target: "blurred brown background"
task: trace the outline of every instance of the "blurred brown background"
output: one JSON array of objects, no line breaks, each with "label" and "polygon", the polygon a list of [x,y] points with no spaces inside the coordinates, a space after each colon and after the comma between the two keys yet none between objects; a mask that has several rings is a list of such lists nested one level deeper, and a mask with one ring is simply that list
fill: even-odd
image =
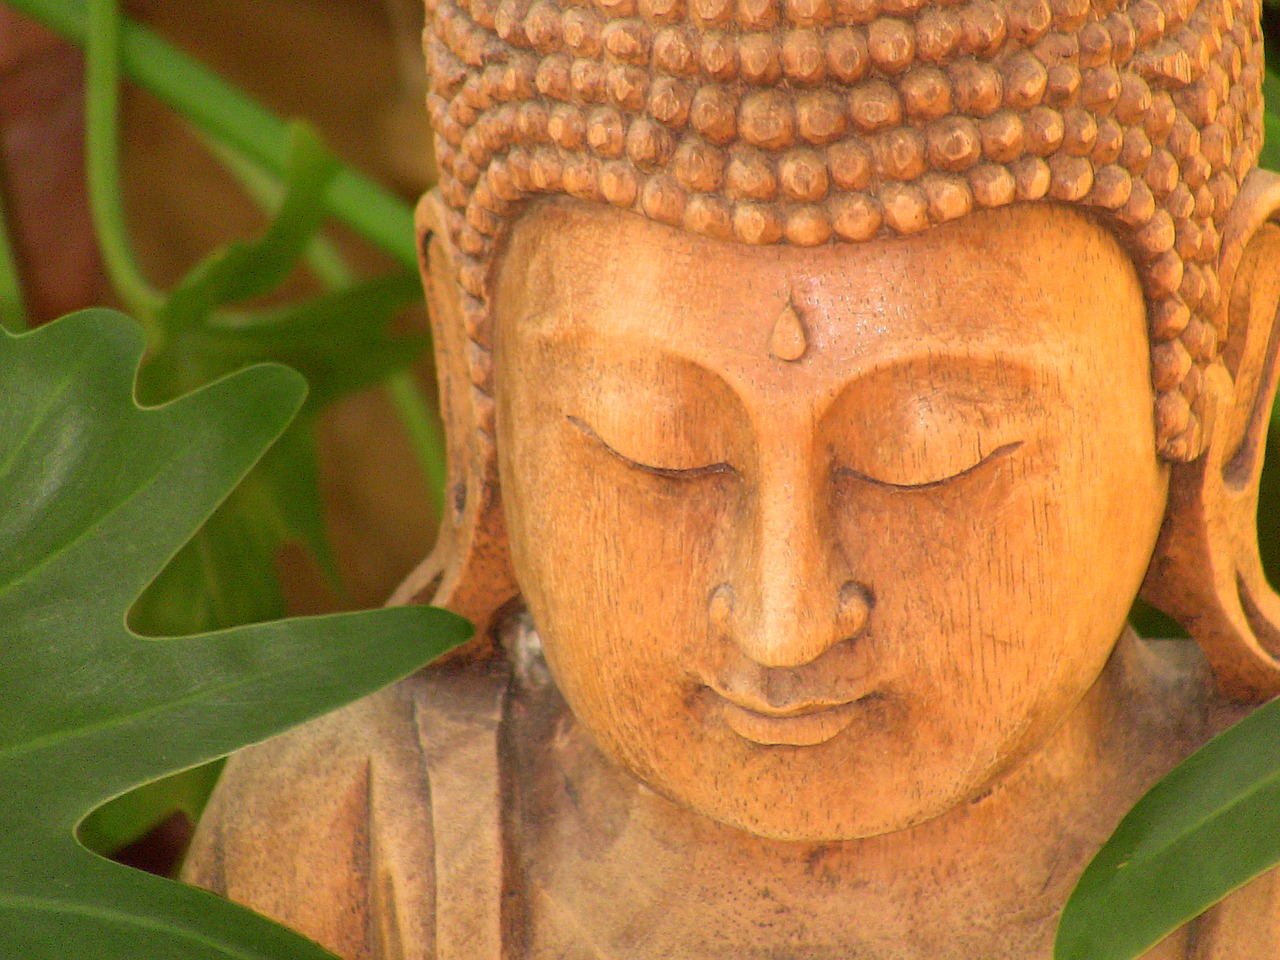
[{"label": "blurred brown background", "polygon": [[[308,118],[340,157],[413,202],[432,180],[419,41],[423,16],[419,0],[127,0],[126,10],[283,116]],[[81,154],[82,66],[77,51],[0,5],[0,177],[32,317],[40,323],[80,306],[112,302],[94,248],[85,202]],[[329,407],[320,429],[321,467],[329,527],[349,595],[340,603],[301,551],[290,550],[281,561],[292,612],[378,605],[431,545],[435,521],[424,485],[391,407],[379,390],[372,390]],[[126,201],[136,254],[155,284],[167,287],[216,245],[260,231],[265,218],[178,117],[137,89],[126,88],[122,119]],[[339,245],[362,274],[387,264],[376,252],[339,232]],[[416,371],[434,398],[428,359]],[[406,328],[426,329],[421,312],[402,321]]]}]

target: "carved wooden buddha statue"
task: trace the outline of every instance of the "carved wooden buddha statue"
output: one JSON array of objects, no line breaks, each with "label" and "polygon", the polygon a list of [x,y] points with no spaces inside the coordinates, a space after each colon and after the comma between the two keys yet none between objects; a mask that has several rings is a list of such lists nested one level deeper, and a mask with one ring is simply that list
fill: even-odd
[{"label": "carved wooden buddha statue", "polygon": [[[1280,605],[1261,573],[1253,528],[1261,450],[1277,374],[1271,328],[1280,296],[1280,179],[1259,172],[1261,45],[1253,0],[1021,0],[923,4],[917,0],[463,0],[438,0],[427,33],[441,182],[419,219],[450,445],[450,511],[438,547],[397,598],[448,605],[478,624],[471,647],[394,688],[233,759],[197,836],[188,877],[298,928],[351,960],[546,958],[774,958],[1048,960],[1057,916],[1079,873],[1132,802],[1191,750],[1280,686]],[[1271,960],[1280,955],[1280,879],[1268,873],[1153,949],[1150,960]],[[1141,641],[1125,625],[1138,591],[1186,625],[1197,643]]]}]

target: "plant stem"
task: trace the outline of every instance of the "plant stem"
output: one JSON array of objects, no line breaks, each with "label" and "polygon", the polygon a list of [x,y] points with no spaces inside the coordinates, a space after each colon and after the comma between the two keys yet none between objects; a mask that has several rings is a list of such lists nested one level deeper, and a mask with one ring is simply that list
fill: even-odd
[{"label": "plant stem", "polygon": [[401,370],[384,380],[383,384],[409,437],[412,449],[426,480],[426,484],[436,509],[443,515],[446,474],[443,455],[444,445],[440,430],[430,407],[410,370]]},{"label": "plant stem", "polygon": [[[90,143],[97,132],[106,150],[90,157],[90,185],[93,198],[95,170],[109,188],[94,215],[100,238],[110,234],[115,247],[102,250],[114,282],[139,319],[151,314],[160,301],[134,267],[123,231],[111,235],[111,226],[124,224],[118,186],[118,145],[115,120],[118,109],[118,74],[120,69],[180,114],[213,145],[219,156],[260,203],[282,188],[277,185],[286,170],[287,126],[256,102],[145,27],[120,16],[114,0],[75,0],[2,0],[75,42],[91,48],[89,103],[97,105],[98,115],[90,114]],[[412,209],[407,204],[350,168],[342,166],[324,195],[327,211],[408,269],[417,269]],[[429,404],[409,371],[390,376],[384,385],[405,428],[435,504],[442,507],[445,478],[442,437]],[[331,287],[341,287],[350,281],[350,271],[331,245],[315,243],[307,259],[320,281]],[[101,36],[102,26],[90,23],[90,14],[111,18],[104,24],[115,36]],[[95,61],[104,72],[95,92]],[[145,301],[149,309],[141,310],[134,299]],[[115,56],[93,55],[115,51]]]},{"label": "plant stem", "polygon": [[103,261],[116,290],[145,329],[149,348],[154,352],[162,345],[163,335],[155,314],[163,300],[142,275],[133,257],[129,242],[121,194],[118,131],[120,15],[117,0],[89,0],[89,31],[86,49],[86,161],[90,209]]},{"label": "plant stem", "polygon": [[[285,194],[284,186],[278,179],[232,148],[197,131],[200,137],[219,160],[232,174],[260,208],[267,210],[279,207]],[[332,242],[322,236],[316,236],[307,246],[305,257],[308,266],[319,281],[330,291],[349,286],[354,280],[354,275]]]},{"label": "plant stem", "polygon": [[[120,31],[120,63],[125,73],[205,133],[227,145],[275,175],[283,176],[287,151],[286,125],[250,98],[145,27],[123,18]],[[367,178],[344,166],[331,183],[325,198],[328,211],[408,269],[417,269],[412,212],[409,206]],[[5,0],[8,4],[45,24],[74,42],[84,44],[89,33],[85,0]]]},{"label": "plant stem", "polygon": [[[404,428],[416,460],[423,473],[430,496],[438,511],[443,509],[445,470],[442,454],[443,439],[430,405],[411,371],[400,371],[385,379],[382,384]],[[207,144],[262,208],[270,208],[279,204],[284,192],[280,182],[234,149],[210,139]],[[351,285],[353,278],[351,270],[333,244],[323,237],[316,237],[307,251],[308,265],[322,284],[332,291]]]},{"label": "plant stem", "polygon": [[2,189],[0,192],[0,324],[14,334],[27,329],[28,322],[20,272],[15,251],[11,242],[8,227],[8,212]]}]

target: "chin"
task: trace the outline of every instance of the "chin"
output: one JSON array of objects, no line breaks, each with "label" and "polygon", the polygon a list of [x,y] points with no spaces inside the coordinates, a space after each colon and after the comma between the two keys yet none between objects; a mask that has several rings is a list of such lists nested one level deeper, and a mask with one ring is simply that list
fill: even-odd
[{"label": "chin", "polygon": [[[899,768],[879,777],[852,767],[838,782],[816,785],[813,781],[839,764],[820,755],[820,748],[783,746],[751,747],[751,753],[766,753],[780,759],[786,771],[756,778],[743,774],[743,764],[719,762],[720,776],[714,775],[710,761],[697,768],[706,777],[690,784],[632,769],[633,774],[678,806],[723,825],[771,841],[811,844],[859,841],[914,828],[962,806],[989,791],[998,774],[990,771],[976,778],[971,770],[915,770],[908,780]],[[805,775],[805,770],[820,772],[817,777]]]}]

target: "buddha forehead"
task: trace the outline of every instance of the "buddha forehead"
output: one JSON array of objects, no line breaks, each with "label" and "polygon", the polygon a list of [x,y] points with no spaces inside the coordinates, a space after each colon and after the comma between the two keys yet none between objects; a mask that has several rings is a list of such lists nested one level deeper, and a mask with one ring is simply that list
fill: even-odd
[{"label": "buddha forehead", "polygon": [[497,299],[508,331],[521,327],[521,342],[564,345],[597,363],[610,354],[620,358],[659,354],[729,371],[771,390],[802,366],[810,378],[847,381],[903,355],[946,357],[957,363],[1001,357],[1007,362],[1053,361],[1082,347],[1113,358],[1131,354],[1137,341],[1136,363],[1146,362],[1142,288],[1129,256],[1102,226],[1067,206],[1031,204],[984,212],[934,231],[874,244],[839,243],[808,250],[782,246],[758,247],[703,238],[600,205],[562,200],[544,202],[518,224],[500,268]]}]

